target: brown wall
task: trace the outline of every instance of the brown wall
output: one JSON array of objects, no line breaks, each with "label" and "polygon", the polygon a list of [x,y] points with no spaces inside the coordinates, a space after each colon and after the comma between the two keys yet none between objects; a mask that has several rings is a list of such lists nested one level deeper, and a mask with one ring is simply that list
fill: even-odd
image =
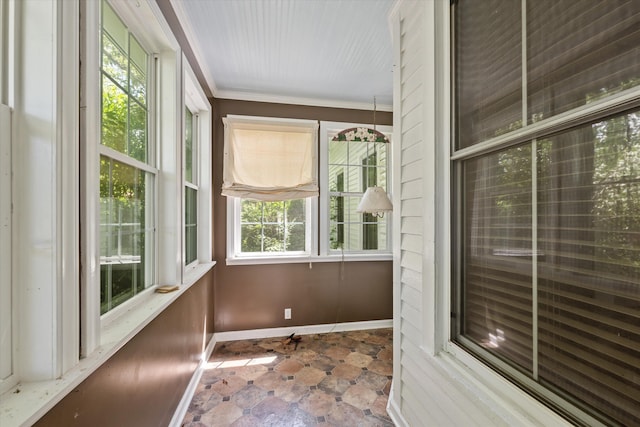
[{"label": "brown wall", "polygon": [[[392,262],[350,262],[314,263],[310,270],[308,263],[270,265],[226,266],[226,197],[221,196],[223,161],[224,129],[221,118],[229,114],[360,123],[373,123],[373,111],[368,111],[254,102],[219,99],[211,99],[214,109],[213,156],[214,188],[214,258],[218,263],[215,270],[214,328],[216,332],[291,326],[323,324],[342,322],[392,319]],[[376,123],[382,125],[392,125],[392,112],[376,112]],[[292,320],[284,320],[283,308],[292,308]]]},{"label": "brown wall", "polygon": [[213,271],[210,271],[166,309],[121,349],[37,422],[35,426],[167,426],[172,417],[196,368],[204,347],[212,337]]}]

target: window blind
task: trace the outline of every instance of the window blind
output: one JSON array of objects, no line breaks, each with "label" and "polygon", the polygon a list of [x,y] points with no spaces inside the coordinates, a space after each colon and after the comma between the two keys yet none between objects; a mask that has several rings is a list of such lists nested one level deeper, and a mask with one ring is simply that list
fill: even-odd
[{"label": "window blind", "polygon": [[317,121],[299,120],[275,120],[236,116],[229,116],[223,119],[225,127],[224,176],[222,195],[262,201],[279,201],[318,196],[317,167],[317,133],[318,125]]},{"label": "window blind", "polygon": [[[550,0],[517,2],[505,1],[479,2],[460,0],[455,5],[456,150],[502,135],[506,136],[482,152],[455,160],[460,179],[457,185],[459,221],[456,232],[460,237],[459,287],[457,301],[456,340],[564,413],[585,421],[583,412],[612,425],[640,425],[640,126],[640,94],[626,111],[613,114],[605,109],[582,117],[579,108],[628,90],[627,95],[637,93],[640,82],[640,2],[629,0],[599,1],[559,2]],[[510,147],[509,132],[540,121],[538,139]],[[565,131],[544,132],[544,120],[567,112],[573,115]],[[520,40],[500,43],[497,27]],[[511,16],[508,24],[495,18]]]},{"label": "window blind", "polygon": [[522,126],[521,1],[486,0],[477,2],[466,2],[456,9],[456,29],[464,29],[455,33],[455,58],[458,73],[456,81],[457,98],[464,101],[456,104],[458,140],[457,149],[464,148]]},{"label": "window blind", "polygon": [[581,402],[597,408],[626,425],[640,424],[640,126],[640,113],[630,113],[585,126],[538,142],[538,248],[543,255],[538,264],[538,313],[540,381],[554,388],[568,391]]},{"label": "window blind", "polygon": [[620,91],[640,84],[640,2],[633,0],[608,0],[605,7],[599,0],[587,0],[564,2],[553,0],[527,1],[527,63],[528,117],[529,123],[535,122],[603,98]]}]

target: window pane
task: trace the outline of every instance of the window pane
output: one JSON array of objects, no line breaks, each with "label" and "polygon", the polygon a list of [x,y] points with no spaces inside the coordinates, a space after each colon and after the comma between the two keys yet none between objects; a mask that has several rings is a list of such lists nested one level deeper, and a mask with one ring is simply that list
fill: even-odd
[{"label": "window pane", "polygon": [[582,0],[578,2],[559,2],[555,0],[538,0],[527,2],[527,20],[528,86],[529,98],[528,119],[530,123],[555,115],[640,84],[640,62],[637,58],[640,52],[640,1],[610,1],[605,9],[600,0]]},{"label": "window pane", "polygon": [[329,165],[328,187],[330,192],[341,192],[345,191],[344,176],[345,178],[345,167],[341,165]]},{"label": "window pane", "polygon": [[102,12],[103,28],[115,42],[123,51],[127,50],[128,31],[125,26],[107,2],[103,1],[103,8]]},{"label": "window pane", "polygon": [[[478,2],[459,0],[455,6],[456,68],[458,149],[506,132],[504,140],[476,157],[456,160],[461,177],[454,195],[461,219],[455,233],[460,244],[456,306],[460,311],[456,321],[461,344],[480,356],[495,355],[499,360],[490,362],[503,373],[510,374],[509,364],[529,376],[531,381],[512,378],[549,403],[580,418],[583,409],[609,425],[640,425],[640,222],[640,113],[633,109],[619,114],[596,106],[588,114],[599,114],[601,118],[583,126],[576,108],[639,85],[640,79],[640,2],[612,0],[605,8],[600,1],[560,2],[548,0],[526,2],[526,25],[522,26],[514,9],[512,19],[487,19],[504,15],[521,2]],[[482,44],[505,34],[504,27],[514,24],[513,40],[526,36],[526,108],[498,97],[510,83],[493,84],[508,76],[506,62],[514,64],[520,48],[509,42]],[[569,120],[556,116],[557,123],[570,129],[553,133],[542,123],[536,141],[504,150],[517,136],[509,138],[508,132],[523,125],[512,118],[516,111],[526,111],[528,124],[574,110]],[[475,80],[471,76],[481,75],[483,60],[492,72]]]},{"label": "window pane", "polygon": [[306,232],[304,224],[293,224],[288,230],[287,248],[285,249],[288,251],[298,251],[302,252],[305,251],[305,234]]},{"label": "window pane", "polygon": [[245,200],[241,200],[241,252],[245,253],[276,252],[305,252],[307,247],[306,236],[306,199],[298,199],[289,201],[265,202]]},{"label": "window pane", "polygon": [[132,63],[131,62],[130,75],[130,92],[133,97],[144,106],[147,102],[146,73],[142,71],[139,67]]},{"label": "window pane", "polygon": [[185,179],[187,182],[194,183],[193,176],[193,134],[194,136],[193,127],[193,115],[189,109],[185,109]]},{"label": "window pane", "polygon": [[262,252],[262,224],[241,224],[241,252],[246,253],[251,253]]},{"label": "window pane", "polygon": [[127,144],[128,101],[128,97],[125,92],[116,85],[113,82],[109,77],[103,75],[102,96],[102,144],[117,151],[125,153]]},{"label": "window pane", "polygon": [[348,164],[348,151],[347,149],[348,145],[343,141],[331,141],[331,139],[328,143],[329,159],[329,164],[344,165]]},{"label": "window pane", "polygon": [[570,394],[625,425],[640,424],[640,346],[640,160],[640,114],[632,113],[576,129],[548,139],[538,146],[539,249],[542,255],[538,265],[540,360],[540,381]]},{"label": "window pane", "polygon": [[104,73],[108,75],[122,88],[128,88],[128,60],[125,51],[118,47],[108,35],[104,34],[103,36],[102,65]]},{"label": "window pane", "polygon": [[[379,186],[386,190],[387,182],[387,157],[388,143],[380,143],[356,141],[330,141],[328,142],[329,184],[329,249],[333,251],[341,250],[358,252],[368,250],[386,250],[387,237],[386,232],[386,219],[377,218],[369,214],[357,213],[356,209],[368,187]],[[347,196],[338,194],[343,192],[352,193]]]},{"label": "window pane", "polygon": [[102,144],[142,162],[148,162],[148,126],[147,95],[148,84],[147,79],[147,61],[148,55],[130,34],[107,3],[103,1],[102,66],[102,109],[101,113],[102,123]]},{"label": "window pane", "polygon": [[263,252],[284,252],[286,249],[285,245],[289,242],[285,243],[285,229],[284,225],[276,224],[263,224],[262,230],[263,248],[262,247]]},{"label": "window pane", "polygon": [[463,335],[490,352],[531,373],[533,368],[532,321],[532,306],[531,165],[531,150],[529,145],[506,150],[464,162],[464,194],[465,198],[464,219],[464,271],[462,297],[464,320],[461,326]]},{"label": "window pane", "polygon": [[131,66],[137,68],[142,75],[146,76],[147,72],[147,67],[148,55],[142,47],[134,37],[130,35],[130,56],[132,61]]},{"label": "window pane", "polygon": [[153,247],[154,231],[151,196],[153,192],[153,176],[140,170],[108,158],[101,156],[100,167],[100,254],[101,276],[101,313],[105,313],[135,295],[153,282]]},{"label": "window pane", "polygon": [[185,187],[185,264],[189,264],[193,262],[197,259],[197,190],[190,187]]},{"label": "window pane", "polygon": [[131,157],[141,161],[146,162],[147,148],[147,111],[144,107],[134,100],[130,98],[129,139],[129,143],[128,152]]},{"label": "window pane", "polygon": [[465,148],[522,126],[521,1],[486,0],[482,1],[457,1],[456,8],[455,35],[455,58],[456,66],[455,85],[457,90],[456,99],[457,131],[458,135],[457,148]]}]

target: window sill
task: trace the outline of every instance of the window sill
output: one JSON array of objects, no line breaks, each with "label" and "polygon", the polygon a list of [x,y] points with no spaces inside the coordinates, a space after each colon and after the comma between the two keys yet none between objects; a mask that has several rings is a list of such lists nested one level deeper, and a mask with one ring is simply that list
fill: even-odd
[{"label": "window sill", "polygon": [[433,379],[438,379],[437,386],[427,388],[434,392],[423,398],[437,402],[444,398],[453,399],[466,410],[450,414],[449,420],[453,426],[468,424],[469,419],[491,419],[493,425],[539,425],[572,426],[567,420],[479,361],[456,344],[449,342],[446,350],[434,356],[424,349],[422,354],[425,362],[425,369],[431,373]]},{"label": "window sill", "polygon": [[261,257],[230,257],[226,259],[226,265],[249,265],[272,264],[307,263],[343,262],[368,261],[393,261],[393,256],[391,252],[368,254],[364,253],[344,254],[337,254],[318,256],[287,256]]},{"label": "window sill", "polygon": [[89,356],[81,360],[71,369],[55,380],[24,382],[20,383],[0,396],[0,426],[29,425],[34,423],[52,408],[70,392],[95,371],[146,326],[210,270],[216,262],[208,262],[197,266],[187,272],[184,282],[177,291],[164,294],[152,292],[147,293],[138,304],[132,305],[130,309],[110,321],[101,332],[101,345]]}]

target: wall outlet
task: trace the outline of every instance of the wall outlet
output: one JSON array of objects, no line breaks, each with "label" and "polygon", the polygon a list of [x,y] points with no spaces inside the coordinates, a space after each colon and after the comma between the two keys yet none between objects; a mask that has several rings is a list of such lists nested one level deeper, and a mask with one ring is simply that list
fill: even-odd
[{"label": "wall outlet", "polygon": [[285,308],[284,311],[284,319],[286,320],[291,319],[291,308]]}]

